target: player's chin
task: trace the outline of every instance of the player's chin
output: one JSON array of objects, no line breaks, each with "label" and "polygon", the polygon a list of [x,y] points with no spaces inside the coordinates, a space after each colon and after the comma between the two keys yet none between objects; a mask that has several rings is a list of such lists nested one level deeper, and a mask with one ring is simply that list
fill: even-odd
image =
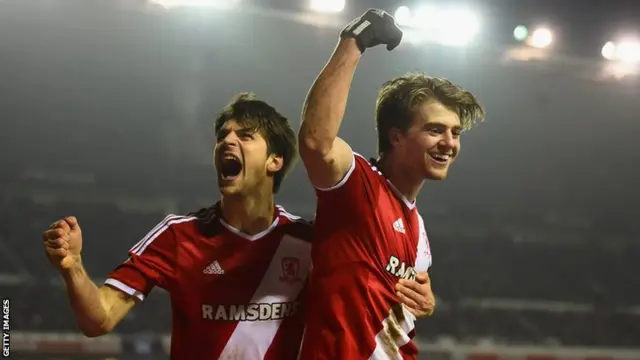
[{"label": "player's chin", "polygon": [[448,168],[442,168],[436,169],[432,168],[428,168],[426,172],[426,179],[431,180],[442,180],[446,179],[448,172]]},{"label": "player's chin", "polygon": [[236,195],[241,193],[241,191],[239,189],[231,187],[220,187],[220,194],[223,196],[231,196]]},{"label": "player's chin", "polygon": [[229,179],[224,179],[220,176],[218,179],[218,184],[221,194],[226,196],[235,195],[241,193],[241,182],[239,178]]}]

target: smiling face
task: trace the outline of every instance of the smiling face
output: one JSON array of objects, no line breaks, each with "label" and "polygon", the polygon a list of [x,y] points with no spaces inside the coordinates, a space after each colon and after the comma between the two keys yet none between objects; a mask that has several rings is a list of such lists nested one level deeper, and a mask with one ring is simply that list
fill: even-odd
[{"label": "smiling face", "polygon": [[393,150],[399,154],[398,158],[403,160],[407,169],[418,177],[434,180],[442,180],[446,178],[448,170],[460,151],[460,136],[462,129],[460,119],[456,112],[452,111],[439,102],[435,101],[429,101],[421,104],[416,108],[409,127],[405,132],[393,128],[389,135]]},{"label": "smiling face", "polygon": [[214,163],[217,173],[218,183],[221,193],[225,195],[245,194],[264,187],[273,188],[273,174],[283,168],[283,157],[269,154],[267,141],[261,132],[247,127],[233,120],[226,122],[216,134],[216,144],[214,150]]},{"label": "smiling face", "polygon": [[409,73],[386,82],[381,88],[376,104],[376,122],[378,133],[378,152],[381,158],[391,154],[395,164],[401,166],[405,175],[413,181],[428,179],[441,180],[446,178],[448,170],[460,151],[460,135],[463,130],[471,129],[478,120],[484,120],[485,111],[472,93],[459,87],[446,79],[431,77],[422,73]]}]

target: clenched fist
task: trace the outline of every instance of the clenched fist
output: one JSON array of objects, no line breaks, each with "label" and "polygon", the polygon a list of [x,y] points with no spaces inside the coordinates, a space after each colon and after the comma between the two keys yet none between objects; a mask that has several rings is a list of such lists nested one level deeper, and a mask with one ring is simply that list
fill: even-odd
[{"label": "clenched fist", "polygon": [[43,234],[45,252],[49,260],[54,266],[60,270],[66,270],[70,269],[79,262],[82,246],[82,236],[80,227],[76,218],[72,216],[56,221]]}]

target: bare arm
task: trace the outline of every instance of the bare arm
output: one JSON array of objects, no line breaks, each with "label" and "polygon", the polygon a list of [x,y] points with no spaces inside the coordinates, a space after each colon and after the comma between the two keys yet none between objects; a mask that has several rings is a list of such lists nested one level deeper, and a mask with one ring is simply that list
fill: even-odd
[{"label": "bare arm", "polygon": [[352,150],[346,142],[338,137],[339,130],[345,111],[349,90],[361,54],[354,39],[343,39],[339,43],[331,58],[312,86],[307,97],[303,110],[301,127],[299,131],[299,152],[310,180],[315,187],[322,188],[328,188],[334,186],[344,177],[351,167],[353,159]]},{"label": "bare arm", "polygon": [[61,272],[67,288],[67,292],[74,315],[79,326],[87,337],[95,337],[103,335],[111,331],[130,310],[134,307],[138,300],[134,297],[112,288],[108,286],[97,287],[87,274],[79,259],[77,264]]}]

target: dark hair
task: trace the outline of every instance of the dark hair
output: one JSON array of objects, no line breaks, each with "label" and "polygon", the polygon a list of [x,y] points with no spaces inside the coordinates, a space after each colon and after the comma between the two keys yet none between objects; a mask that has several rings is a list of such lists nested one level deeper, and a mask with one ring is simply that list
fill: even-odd
[{"label": "dark hair", "polygon": [[295,134],[287,118],[282,115],[273,107],[264,101],[258,100],[254,93],[238,93],[214,120],[214,131],[216,135],[225,125],[229,121],[235,121],[240,125],[246,127],[251,131],[258,132],[265,137],[267,144],[267,150],[269,155],[281,156],[283,159],[283,166],[278,172],[274,174],[274,181],[273,192],[277,193],[283,180],[292,166],[296,159],[297,153],[297,144]]},{"label": "dark hair", "polygon": [[409,73],[384,83],[380,90],[376,105],[376,123],[378,134],[378,153],[381,155],[391,150],[392,146],[389,140],[389,130],[396,128],[402,131],[407,131],[410,126],[414,110],[421,104],[428,101],[437,101],[458,114],[463,130],[470,130],[478,120],[483,121],[486,113],[472,93],[457,86],[447,79],[431,77],[423,73]]}]

